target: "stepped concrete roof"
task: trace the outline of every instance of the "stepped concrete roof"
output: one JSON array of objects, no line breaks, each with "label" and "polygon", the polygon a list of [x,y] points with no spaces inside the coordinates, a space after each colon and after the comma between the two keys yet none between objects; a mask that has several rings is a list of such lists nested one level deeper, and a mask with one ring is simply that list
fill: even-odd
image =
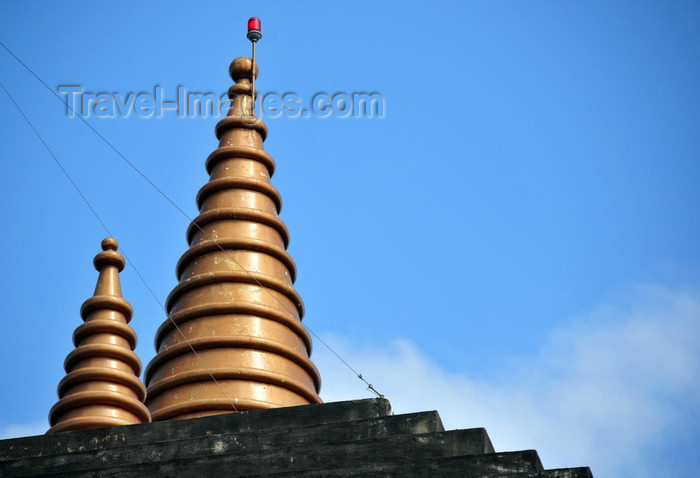
[{"label": "stepped concrete roof", "polygon": [[495,450],[485,428],[445,431],[436,411],[396,415],[392,414],[390,403],[385,398],[350,401],[224,414],[199,418],[149,423],[139,425],[103,428],[0,441],[0,475],[4,477],[32,476],[111,477],[171,476],[186,477],[219,476],[242,477],[396,477],[492,478],[593,478],[588,467],[546,470],[534,450],[504,452]]}]

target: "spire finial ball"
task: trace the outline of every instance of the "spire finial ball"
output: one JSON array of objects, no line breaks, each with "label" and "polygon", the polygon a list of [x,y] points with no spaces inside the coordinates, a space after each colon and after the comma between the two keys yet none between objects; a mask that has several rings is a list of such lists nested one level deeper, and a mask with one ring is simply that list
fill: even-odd
[{"label": "spire finial ball", "polygon": [[[249,79],[251,76],[252,60],[247,57],[239,57],[234,60],[230,65],[229,69],[229,73],[233,81],[237,82],[242,79]],[[257,78],[259,73],[259,69],[257,65],[255,67],[255,77]]]},{"label": "spire finial ball", "polygon": [[106,238],[101,242],[101,246],[103,251],[111,250],[116,251],[118,248],[118,243],[115,238],[109,237],[107,238]]}]

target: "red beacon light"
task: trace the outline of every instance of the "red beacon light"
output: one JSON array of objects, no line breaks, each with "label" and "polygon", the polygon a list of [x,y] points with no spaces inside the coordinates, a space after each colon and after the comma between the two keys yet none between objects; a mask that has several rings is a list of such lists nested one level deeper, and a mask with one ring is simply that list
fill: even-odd
[{"label": "red beacon light", "polygon": [[257,17],[251,17],[248,21],[248,28],[247,37],[250,41],[255,42],[259,41],[262,37],[261,28],[261,20]]},{"label": "red beacon light", "polygon": [[256,50],[257,42],[262,38],[261,27],[261,20],[257,17],[251,17],[248,21],[248,28],[247,37],[252,43],[252,59],[251,76],[250,83],[251,81],[250,98],[250,110],[249,112],[251,116],[255,116],[254,112],[255,106],[255,95],[256,57]]}]

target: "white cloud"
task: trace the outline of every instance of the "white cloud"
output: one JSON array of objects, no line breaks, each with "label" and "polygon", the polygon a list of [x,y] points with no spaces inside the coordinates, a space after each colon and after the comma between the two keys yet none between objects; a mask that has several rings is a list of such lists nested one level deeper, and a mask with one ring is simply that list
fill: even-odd
[{"label": "white cloud", "polygon": [[[537,448],[546,467],[591,466],[596,478],[680,476],[693,476],[700,464],[700,455],[694,445],[700,436],[700,289],[671,290],[663,287],[644,286],[636,288],[614,305],[603,306],[551,333],[550,338],[536,357],[508,358],[501,373],[487,380],[474,380],[465,375],[445,372],[410,340],[397,338],[391,344],[359,346],[337,337],[325,336],[327,342],[390,399],[397,414],[437,408],[447,428],[486,427],[497,451]],[[324,380],[323,397],[327,402],[362,397],[361,385],[344,366],[319,344],[314,357]]]}]

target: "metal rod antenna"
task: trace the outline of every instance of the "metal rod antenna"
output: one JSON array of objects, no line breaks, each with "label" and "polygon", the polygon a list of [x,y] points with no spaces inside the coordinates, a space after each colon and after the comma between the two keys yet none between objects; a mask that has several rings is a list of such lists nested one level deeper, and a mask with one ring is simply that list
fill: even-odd
[{"label": "metal rod antenna", "polygon": [[261,27],[261,20],[257,17],[251,17],[248,21],[248,28],[247,37],[252,43],[252,57],[251,80],[251,104],[250,115],[255,116],[255,77],[256,55],[256,46],[258,41],[262,38]]},{"label": "metal rod antenna", "polygon": [[251,80],[251,113],[250,111],[251,116],[255,116],[255,77],[256,53],[256,49],[257,41],[252,41],[252,57]]}]

